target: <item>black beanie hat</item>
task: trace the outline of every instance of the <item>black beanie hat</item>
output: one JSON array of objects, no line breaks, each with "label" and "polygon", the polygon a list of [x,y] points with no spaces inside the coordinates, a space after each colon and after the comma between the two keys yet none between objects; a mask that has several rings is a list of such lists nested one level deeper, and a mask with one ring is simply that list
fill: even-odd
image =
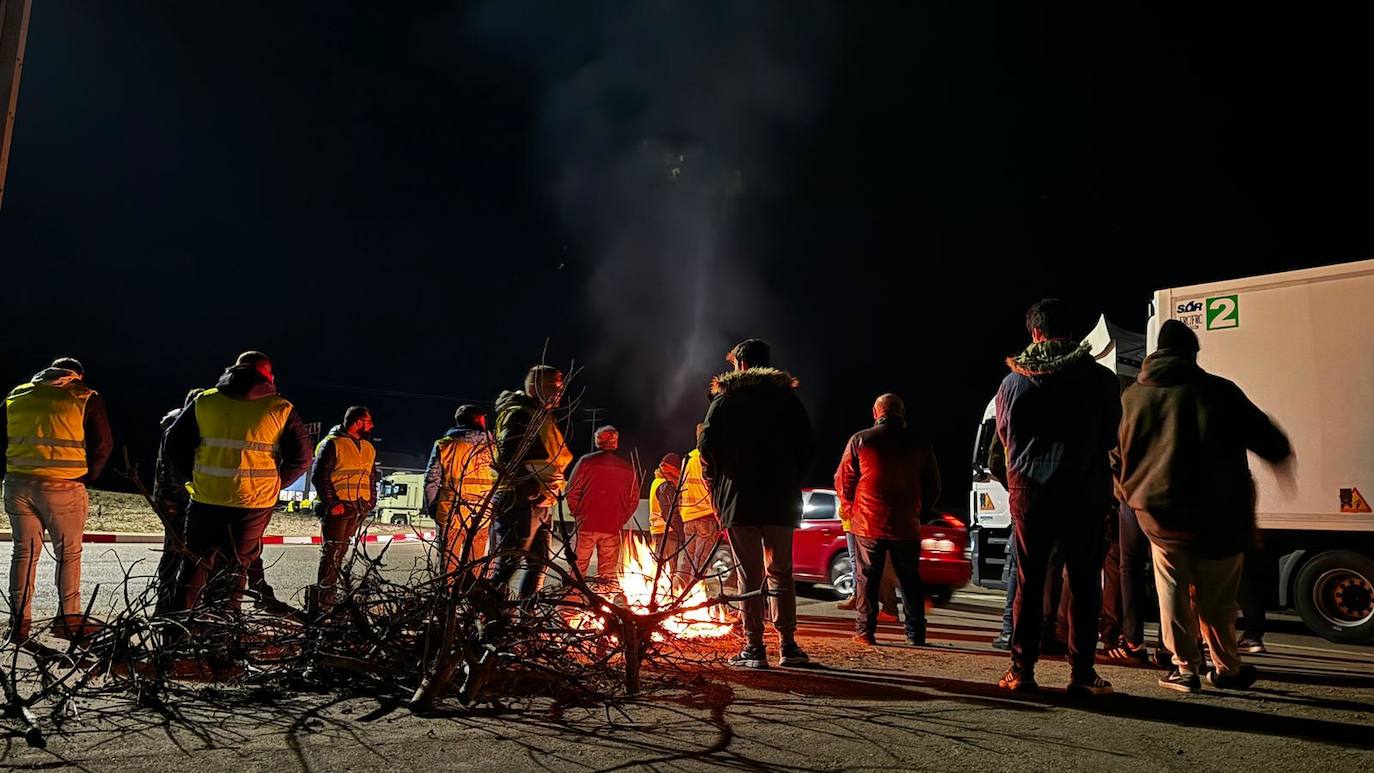
[{"label": "black beanie hat", "polygon": [[1193,330],[1183,323],[1177,320],[1167,320],[1161,326],[1158,337],[1158,349],[1166,349],[1179,354],[1196,354],[1201,350],[1198,338]]}]

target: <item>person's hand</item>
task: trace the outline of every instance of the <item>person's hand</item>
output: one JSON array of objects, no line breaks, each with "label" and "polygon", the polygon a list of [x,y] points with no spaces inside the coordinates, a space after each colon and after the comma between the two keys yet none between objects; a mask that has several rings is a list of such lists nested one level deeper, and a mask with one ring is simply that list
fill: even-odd
[{"label": "person's hand", "polygon": [[334,516],[343,515],[345,511],[345,506],[341,503],[335,505],[329,510],[329,514]]}]

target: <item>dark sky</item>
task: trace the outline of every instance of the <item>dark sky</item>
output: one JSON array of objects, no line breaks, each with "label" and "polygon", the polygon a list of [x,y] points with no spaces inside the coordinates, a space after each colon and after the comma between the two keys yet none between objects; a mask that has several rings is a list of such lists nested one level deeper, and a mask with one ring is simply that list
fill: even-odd
[{"label": "dark sky", "polygon": [[69,3],[45,0],[34,6],[0,231],[5,270],[0,378],[16,384],[59,353],[78,356],[109,403],[117,439],[142,461],[154,454],[157,418],[194,385],[208,385],[241,349],[260,348],[275,357],[281,388],[307,419],[331,422],[352,402],[372,405],[385,450],[423,454],[461,399],[490,400],[539,358],[585,366],[576,383],[647,459],[688,446],[708,380],[733,340],[757,334],[774,342],[776,364],[796,372],[819,436],[811,483],[825,485],[847,434],[865,426],[872,397],[890,389],[908,397],[914,418],[933,432],[947,476],[946,507],[962,513],[971,434],[1011,355],[1023,345],[1023,308],[1042,295],[1060,295],[1139,330],[1153,289],[1374,256],[1374,145],[1369,141],[1367,20],[1289,9],[1280,15],[1119,2],[1071,11],[909,3],[482,3],[327,4]]}]

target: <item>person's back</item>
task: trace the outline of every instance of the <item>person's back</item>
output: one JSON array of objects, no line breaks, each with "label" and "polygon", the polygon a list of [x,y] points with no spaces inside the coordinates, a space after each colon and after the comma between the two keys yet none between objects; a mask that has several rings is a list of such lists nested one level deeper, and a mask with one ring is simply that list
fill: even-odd
[{"label": "person's back", "polygon": [[796,380],[790,373],[769,367],[753,367],[720,375],[713,383],[714,397],[705,419],[700,445],[705,476],[712,484],[715,504],[724,526],[743,524],[779,526],[799,524],[801,504],[800,491],[811,450],[810,423],[805,409],[795,392]]},{"label": "person's back", "polygon": [[1072,497],[1089,493],[1105,503],[1111,498],[1108,453],[1115,444],[1120,405],[1118,381],[1110,371],[1093,360],[1087,345],[1057,338],[1033,344],[1017,357],[1008,359],[1009,372],[998,391],[996,405],[998,435],[1006,449],[1008,490],[1031,488]]},{"label": "person's back", "polygon": [[1223,556],[1243,551],[1251,535],[1254,512],[1254,490],[1247,454],[1247,449],[1270,461],[1280,461],[1292,453],[1288,440],[1232,381],[1206,372],[1196,364],[1195,353],[1160,350],[1146,359],[1137,381],[1122,396],[1123,416],[1120,428],[1120,489],[1125,500],[1136,512],[1144,512],[1141,525],[1154,543],[1182,544],[1207,556]]},{"label": "person's back", "polygon": [[857,466],[858,477],[849,511],[851,530],[856,536],[889,539],[918,539],[921,515],[934,504],[939,494],[939,474],[930,442],[906,425],[904,421],[895,417],[882,419],[878,425],[855,434],[851,442],[850,468]]},{"label": "person's back", "polygon": [[637,507],[639,485],[633,466],[613,450],[601,449],[584,456],[577,462],[569,479],[567,503],[577,521],[579,529],[602,533],[619,532]]}]

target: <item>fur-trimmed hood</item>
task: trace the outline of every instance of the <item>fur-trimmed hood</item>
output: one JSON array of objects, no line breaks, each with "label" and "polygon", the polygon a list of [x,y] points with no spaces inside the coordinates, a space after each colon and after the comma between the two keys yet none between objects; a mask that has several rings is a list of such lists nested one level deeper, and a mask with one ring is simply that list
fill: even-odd
[{"label": "fur-trimmed hood", "polygon": [[1064,339],[1053,339],[1029,345],[1021,354],[1006,359],[1007,366],[1015,373],[1030,378],[1035,378],[1056,374],[1086,359],[1091,361],[1091,345]]},{"label": "fur-trimmed hood", "polygon": [[742,371],[733,371],[714,376],[711,382],[710,392],[712,396],[730,393],[750,386],[767,385],[795,388],[799,387],[799,381],[786,371],[770,367],[752,367]]}]

